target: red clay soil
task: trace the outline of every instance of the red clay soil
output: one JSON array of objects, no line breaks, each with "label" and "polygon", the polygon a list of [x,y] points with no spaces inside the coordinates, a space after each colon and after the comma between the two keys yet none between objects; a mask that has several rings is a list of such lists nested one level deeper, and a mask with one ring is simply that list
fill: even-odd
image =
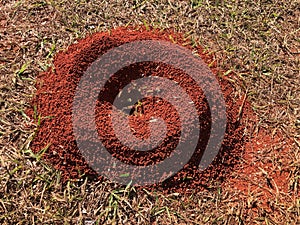
[{"label": "red clay soil", "polygon": [[[248,201],[248,209],[252,209],[254,213],[262,213],[264,211],[273,216],[279,212],[274,209],[274,200],[284,202],[290,202],[291,200],[289,194],[284,193],[290,193],[293,199],[299,197],[299,193],[292,184],[290,179],[291,169],[289,156],[294,154],[294,144],[292,139],[286,137],[282,131],[276,129],[272,130],[268,130],[264,128],[261,128],[253,131],[251,139],[245,143],[245,150],[242,159],[243,162],[237,165],[234,170],[235,175],[228,179],[223,185],[239,191],[247,197],[248,195],[257,196],[252,201]],[[278,163],[274,163],[275,160]]]},{"label": "red clay soil", "polygon": [[[176,81],[188,94],[194,102],[199,116],[201,125],[205,132],[201,132],[197,147],[190,161],[176,174],[162,183],[150,186],[171,191],[182,191],[187,188],[193,189],[198,188],[209,188],[211,181],[217,180],[221,182],[227,178],[240,158],[244,149],[243,128],[240,116],[246,117],[251,114],[249,105],[243,98],[239,99],[233,95],[233,88],[229,82],[224,79],[217,78],[224,95],[226,105],[227,123],[226,132],[222,146],[218,155],[207,169],[203,171],[198,170],[197,166],[204,150],[210,134],[211,121],[209,108],[203,92],[189,76],[182,71],[162,63],[150,62],[144,62],[131,65],[118,71],[99,94],[99,98],[96,106],[96,123],[99,137],[109,152],[116,158],[126,163],[134,165],[150,165],[163,160],[168,157],[176,146],[180,135],[180,122],[178,114],[172,105],[162,99],[157,103],[153,104],[155,98],[147,98],[142,100],[143,108],[136,106],[137,110],[132,109],[129,117],[131,129],[135,130],[135,135],[140,138],[147,138],[149,134],[148,120],[154,115],[161,117],[167,123],[167,135],[157,148],[149,151],[134,151],[123,145],[117,138],[113,131],[110,116],[113,101],[121,88],[142,76],[161,76]],[[136,29],[124,28],[118,28],[109,32],[97,33],[87,37],[70,46],[65,52],[59,52],[54,61],[54,68],[40,75],[37,80],[37,91],[32,103],[32,107],[29,111],[29,115],[37,121],[36,114],[41,116],[41,121],[31,147],[34,152],[38,152],[46,146],[50,145],[43,157],[57,169],[61,170],[64,179],[75,179],[83,176],[87,176],[92,179],[104,179],[90,168],[78,149],[72,129],[72,103],[75,91],[81,77],[89,66],[101,55],[110,49],[135,40],[161,40],[170,41],[170,36],[180,45],[193,49],[186,43],[190,43],[182,35],[169,31],[147,30],[143,28]],[[207,63],[211,63],[213,58],[203,53],[201,48],[197,47],[198,55]],[[213,63],[211,69],[215,75],[220,72]],[[240,109],[241,105],[244,105],[242,113]]]}]

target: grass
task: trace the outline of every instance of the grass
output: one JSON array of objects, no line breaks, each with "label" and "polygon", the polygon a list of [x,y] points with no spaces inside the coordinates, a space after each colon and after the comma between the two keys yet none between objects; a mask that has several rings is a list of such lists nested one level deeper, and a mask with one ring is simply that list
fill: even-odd
[{"label": "grass", "polygon": [[[56,1],[47,0],[41,1],[3,1],[0,5],[0,169],[0,224],[173,224],[299,224],[300,210],[299,184],[300,180],[299,124],[300,98],[300,82],[299,59],[300,46],[299,23],[300,10],[298,0],[286,1],[269,0],[247,1],[222,0],[164,1],[87,1],[83,0],[71,1],[64,0]],[[171,28],[186,33],[195,43],[199,43],[213,55],[216,62],[226,71],[234,71],[237,78],[231,77],[233,83],[236,87],[236,96],[243,96],[245,92],[259,118],[257,129],[266,128],[272,134],[281,131],[285,137],[293,140],[292,147],[282,155],[280,151],[268,146],[256,155],[254,163],[269,163],[277,170],[286,170],[289,174],[289,189],[285,192],[277,191],[269,171],[257,171],[257,176],[264,180],[269,179],[269,188],[254,182],[248,177],[242,178],[257,188],[244,193],[225,185],[212,184],[213,189],[197,193],[173,193],[169,195],[158,192],[138,191],[130,187],[121,187],[108,182],[89,182],[83,179],[62,184],[60,172],[41,160],[42,154],[34,154],[30,152],[29,145],[36,126],[24,113],[35,91],[35,77],[41,72],[52,66],[54,54],[90,33],[107,30],[120,25],[142,25],[163,28]],[[265,193],[270,193],[269,199],[270,211],[261,206]]]}]

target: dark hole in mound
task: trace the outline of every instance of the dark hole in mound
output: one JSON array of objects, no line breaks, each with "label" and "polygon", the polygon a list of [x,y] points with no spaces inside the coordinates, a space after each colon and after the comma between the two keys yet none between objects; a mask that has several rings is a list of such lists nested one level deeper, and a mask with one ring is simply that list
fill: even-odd
[{"label": "dark hole in mound", "polygon": [[[96,122],[99,136],[105,147],[112,155],[123,162],[134,165],[145,166],[155,164],[167,158],[177,146],[181,132],[180,118],[175,108],[168,102],[163,99],[155,97],[142,98],[140,91],[141,87],[136,87],[127,91],[123,90],[126,85],[137,79],[149,76],[157,76],[166,78],[177,82],[190,95],[197,109],[199,118],[200,133],[197,147],[193,156],[190,161],[191,165],[196,166],[200,163],[203,152],[205,150],[210,133],[211,122],[210,113],[207,101],[201,89],[191,77],[179,69],[177,69],[162,63],[145,62],[133,64],[124,68],[112,76],[106,83],[103,89],[99,94],[96,110]],[[123,95],[125,100],[119,109],[129,114],[130,125],[133,130],[133,134],[141,139],[147,139],[150,135],[149,122],[152,116],[161,117],[167,125],[167,131],[166,136],[163,141],[155,148],[148,151],[137,151],[123,145],[114,134],[110,116],[113,103],[115,99],[118,95]],[[140,101],[133,103],[129,101],[134,94]],[[128,135],[123,132],[122,136]],[[158,93],[152,93],[154,96]]]}]

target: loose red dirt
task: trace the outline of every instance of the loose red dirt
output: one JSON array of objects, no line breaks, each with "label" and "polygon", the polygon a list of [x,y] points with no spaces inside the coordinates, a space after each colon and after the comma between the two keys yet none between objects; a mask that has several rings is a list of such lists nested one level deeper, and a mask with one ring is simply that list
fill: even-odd
[{"label": "loose red dirt", "polygon": [[[163,160],[171,154],[172,150],[176,147],[180,133],[180,120],[174,107],[162,99],[155,104],[154,98],[142,99],[143,108],[137,105],[136,110],[132,109],[130,117],[130,126],[135,131],[135,135],[140,138],[147,138],[149,134],[149,119],[154,115],[161,117],[167,123],[167,135],[163,142],[156,148],[146,152],[134,151],[123,145],[116,137],[112,128],[110,116],[113,99],[122,87],[141,76],[157,76],[166,77],[177,82],[189,95],[194,102],[199,115],[200,123],[204,130],[201,134],[197,147],[190,161],[176,174],[162,183],[150,186],[170,190],[182,191],[188,188],[192,189],[199,188],[209,188],[212,181],[217,180],[221,183],[228,177],[243,153],[245,141],[243,135],[245,127],[243,118],[252,117],[251,108],[248,103],[244,101],[243,97],[236,97],[232,86],[228,80],[217,77],[222,71],[212,62],[212,58],[203,52],[201,47],[194,48],[205,62],[212,65],[211,69],[216,76],[223,92],[226,105],[227,123],[226,132],[222,146],[218,155],[210,166],[203,171],[196,169],[209,137],[211,122],[209,108],[203,92],[188,75],[182,71],[162,63],[150,62],[145,62],[131,65],[118,71],[106,85],[105,90],[101,91],[96,106],[96,123],[99,137],[109,152],[116,158],[123,162],[135,165],[150,165]],[[34,152],[38,152],[46,146],[50,145],[43,157],[57,169],[61,170],[64,179],[76,179],[86,175],[92,179],[104,179],[93,170],[89,166],[78,150],[72,129],[72,103],[75,91],[81,77],[89,66],[100,56],[110,49],[135,40],[157,40],[174,41],[178,44],[193,49],[183,35],[175,33],[169,30],[161,31],[153,29],[147,30],[143,28],[136,29],[124,28],[119,28],[109,32],[97,33],[87,37],[70,46],[66,51],[57,53],[54,62],[54,68],[40,75],[37,80],[37,91],[32,103],[32,108],[28,112],[37,123],[39,115],[41,120],[31,147]]]}]

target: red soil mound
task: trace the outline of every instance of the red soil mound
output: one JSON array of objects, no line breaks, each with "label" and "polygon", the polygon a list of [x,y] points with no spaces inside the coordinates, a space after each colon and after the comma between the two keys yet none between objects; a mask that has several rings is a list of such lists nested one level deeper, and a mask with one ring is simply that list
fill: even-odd
[{"label": "red soil mound", "polygon": [[[180,70],[162,63],[150,62],[144,62],[131,65],[118,71],[106,85],[104,90],[99,93],[99,97],[96,107],[96,124],[99,137],[108,151],[117,159],[129,164],[140,166],[151,165],[164,160],[172,153],[172,149],[177,145],[180,134],[180,122],[178,114],[172,105],[163,99],[153,98],[142,99],[141,104],[137,104],[131,110],[129,118],[130,125],[136,137],[141,138],[149,138],[149,121],[153,115],[158,115],[165,121],[167,129],[166,137],[157,148],[147,151],[135,151],[123,145],[113,132],[110,116],[113,99],[118,95],[119,90],[132,81],[142,76],[156,76],[167,77],[177,82],[188,94],[195,104],[203,130],[196,149],[192,157],[186,165],[176,174],[162,183],[153,185],[178,191],[184,188],[209,187],[211,180],[223,181],[228,175],[239,158],[243,149],[243,128],[240,123],[240,107],[243,103],[243,99],[234,99],[232,95],[233,89],[229,82],[223,79],[217,78],[224,95],[224,99],[226,103],[227,127],[223,143],[218,155],[210,166],[203,171],[196,169],[209,137],[211,123],[210,112],[204,93],[187,74]],[[37,92],[32,103],[33,108],[29,112],[33,119],[36,113],[41,116],[41,121],[31,147],[36,153],[50,144],[43,158],[60,171],[65,179],[73,179],[85,176],[92,178],[103,179],[87,163],[78,149],[72,129],[72,104],[76,88],[83,74],[94,61],[110,49],[132,41],[141,40],[161,40],[170,41],[170,37],[179,45],[192,49],[185,38],[181,35],[169,31],[147,30],[142,28],[138,30],[131,30],[127,28],[119,28],[107,33],[96,33],[72,45],[64,52],[59,52],[54,61],[55,68],[40,75],[37,80]],[[198,55],[207,63],[211,63],[211,58],[203,53],[202,48],[197,48]],[[251,110],[247,102],[244,106],[244,114]],[[218,71],[216,67],[210,67],[215,75]]]}]

